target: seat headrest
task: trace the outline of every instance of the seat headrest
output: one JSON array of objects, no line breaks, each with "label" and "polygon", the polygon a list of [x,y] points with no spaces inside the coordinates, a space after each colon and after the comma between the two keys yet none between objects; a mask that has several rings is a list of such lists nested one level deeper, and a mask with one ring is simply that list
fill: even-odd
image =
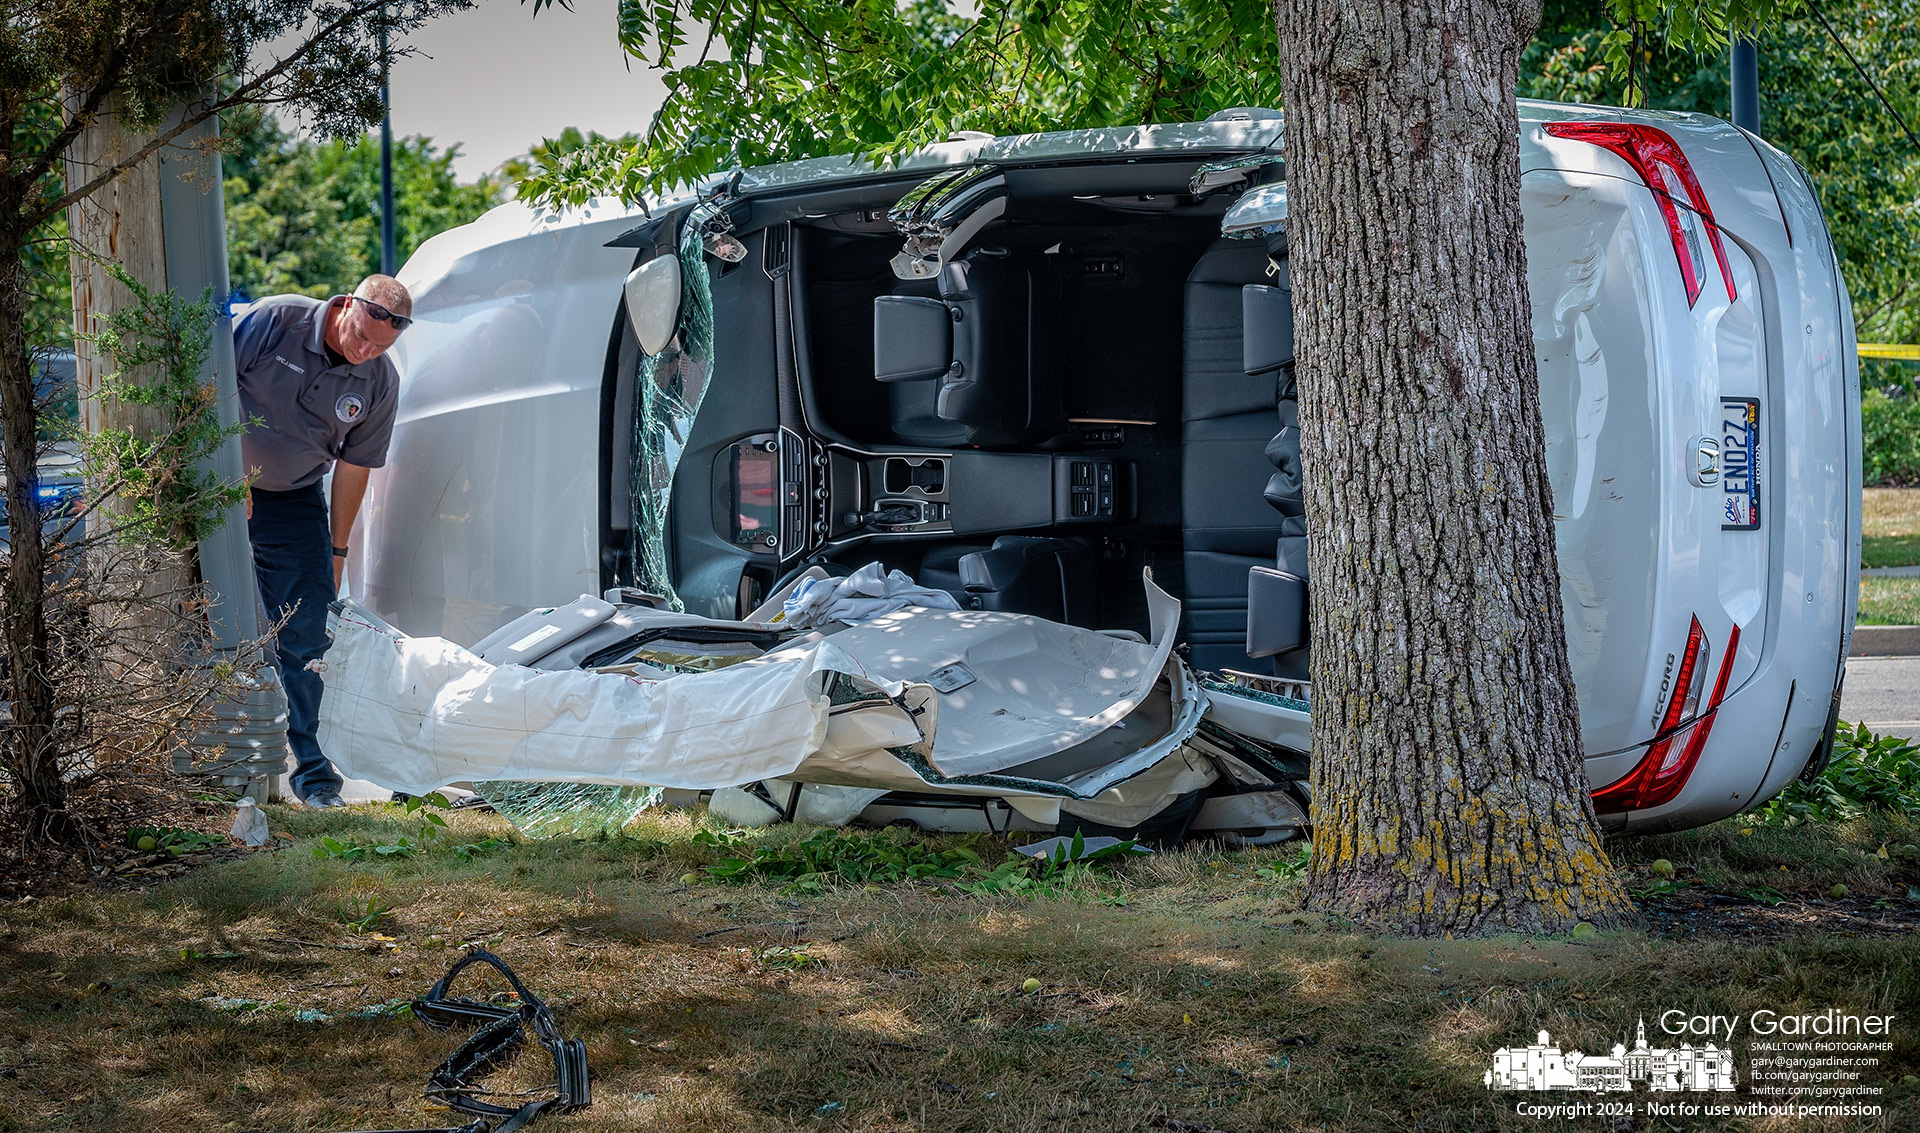
[{"label": "seat headrest", "polygon": [[952,319],[946,304],[940,300],[918,296],[886,295],[874,299],[874,375],[877,380],[888,382],[922,380],[937,377],[947,372],[953,360]]},{"label": "seat headrest", "polygon": [[1290,289],[1261,285],[1245,285],[1242,289],[1242,315],[1243,367],[1246,374],[1256,376],[1274,372],[1294,360],[1294,335]]}]

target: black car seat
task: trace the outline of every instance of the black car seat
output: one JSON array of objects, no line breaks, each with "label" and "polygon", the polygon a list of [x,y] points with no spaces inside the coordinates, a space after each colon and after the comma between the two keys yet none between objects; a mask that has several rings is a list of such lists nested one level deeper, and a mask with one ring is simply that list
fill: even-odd
[{"label": "black car seat", "polygon": [[1286,279],[1269,277],[1267,248],[1257,241],[1221,241],[1198,260],[1186,283],[1183,351],[1182,476],[1185,639],[1195,668],[1272,674],[1272,660],[1252,658],[1247,651],[1248,578],[1251,568],[1271,568],[1283,520],[1264,498],[1276,470],[1266,453],[1274,434],[1279,389],[1273,373],[1251,376],[1246,373],[1243,289],[1249,285],[1285,287]]},{"label": "black car seat", "polygon": [[944,266],[938,280],[938,297],[898,292],[874,300],[875,379],[887,385],[893,436],[902,444],[947,448],[1008,446],[1043,439],[1058,431],[1060,424],[1059,394],[1053,361],[1057,328],[1057,298],[1044,263],[981,250]]},{"label": "black car seat", "polygon": [[1250,378],[1272,378],[1277,390],[1278,429],[1265,447],[1265,455],[1275,469],[1263,494],[1279,515],[1274,567],[1256,565],[1249,570],[1247,648],[1250,659],[1267,660],[1274,676],[1296,680],[1308,680],[1307,548],[1294,351],[1291,293],[1286,287],[1250,285],[1243,288],[1244,368]]}]

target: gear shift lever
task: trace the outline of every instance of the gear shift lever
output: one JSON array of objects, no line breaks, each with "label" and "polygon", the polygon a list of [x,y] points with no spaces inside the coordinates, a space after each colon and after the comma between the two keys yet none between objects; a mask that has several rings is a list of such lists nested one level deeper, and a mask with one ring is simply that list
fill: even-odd
[{"label": "gear shift lever", "polygon": [[848,512],[843,517],[843,522],[850,528],[859,529],[875,525],[895,526],[916,523],[922,518],[919,509],[910,505],[892,504],[865,512]]}]

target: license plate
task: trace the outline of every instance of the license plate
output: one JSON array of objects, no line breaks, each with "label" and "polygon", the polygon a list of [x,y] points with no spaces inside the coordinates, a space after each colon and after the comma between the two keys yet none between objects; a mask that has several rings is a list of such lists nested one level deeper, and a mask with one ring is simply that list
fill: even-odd
[{"label": "license plate", "polygon": [[1752,398],[1723,398],[1721,430],[1722,485],[1724,494],[1722,530],[1756,530],[1761,526],[1759,401]]}]

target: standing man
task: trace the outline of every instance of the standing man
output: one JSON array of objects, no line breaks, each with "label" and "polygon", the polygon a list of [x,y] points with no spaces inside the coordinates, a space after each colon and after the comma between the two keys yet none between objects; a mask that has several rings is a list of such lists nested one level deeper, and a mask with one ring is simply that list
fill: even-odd
[{"label": "standing man", "polygon": [[[316,733],[323,679],[307,665],[323,656],[328,645],[325,627],[328,605],[339,591],[350,536],[372,468],[384,465],[397,405],[397,372],[385,353],[410,322],[411,296],[395,278],[378,274],[363,279],[353,294],[322,301],[297,295],[274,296],[257,302],[234,323],[236,368],[242,418],[259,420],[242,437],[243,460],[253,483],[247,512],[258,586],[269,620],[286,619],[276,640],[276,658],[289,701],[288,735],[296,760],[291,789],[305,805],[315,808],[339,807],[342,779],[319,748]],[[331,514],[319,485],[332,468]]]}]

